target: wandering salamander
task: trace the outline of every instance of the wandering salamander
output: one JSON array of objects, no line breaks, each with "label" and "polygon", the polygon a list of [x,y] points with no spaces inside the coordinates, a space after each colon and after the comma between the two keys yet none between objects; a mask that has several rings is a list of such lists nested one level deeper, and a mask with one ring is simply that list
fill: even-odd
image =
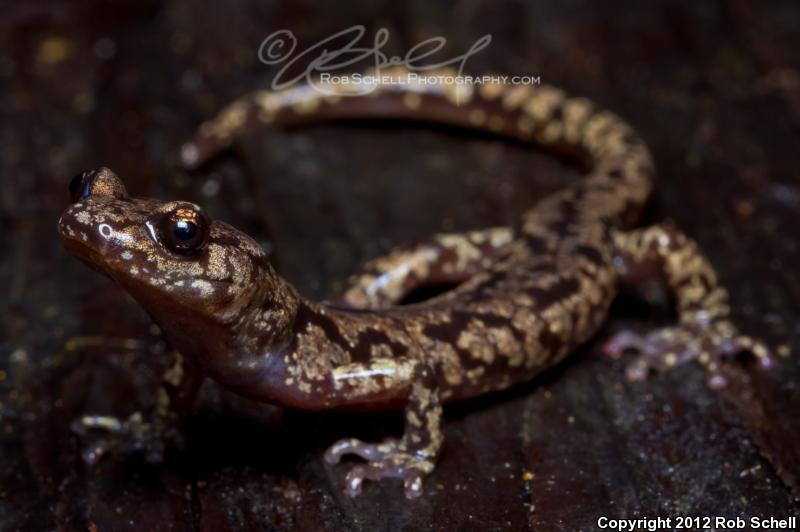
[{"label": "wandering salamander", "polygon": [[[120,283],[148,312],[191,366],[234,392],[253,399],[299,409],[405,408],[404,436],[375,444],[347,438],[332,445],[324,456],[330,464],[351,453],[366,460],[349,468],[345,489],[355,496],[366,479],[401,477],[408,497],[422,494],[422,479],[432,472],[443,443],[441,403],[473,397],[526,381],[562,360],[594,335],[605,319],[619,285],[657,275],[672,292],[678,311],[678,323],[643,336],[623,331],[605,343],[605,351],[617,357],[625,348],[640,352],[626,372],[631,379],[643,379],[648,372],[696,359],[706,367],[712,387],[724,384],[719,360],[742,351],[751,352],[764,368],[774,365],[774,357],[762,342],[740,335],[729,320],[728,295],[696,243],[669,224],[631,230],[653,186],[654,165],[646,144],[627,123],[613,113],[549,86],[376,85],[369,95],[327,94],[303,84],[280,91],[260,91],[241,97],[201,127],[196,137],[181,150],[184,165],[197,168],[240,136],[259,128],[342,118],[406,119],[484,130],[576,157],[589,169],[585,178],[546,198],[525,213],[517,226],[439,235],[370,261],[331,302],[309,301],[274,271],[261,247],[253,239],[222,221],[213,220],[195,203],[129,197],[120,178],[106,167],[80,174],[70,184],[72,202],[57,224],[65,248]],[[458,284],[450,291],[421,303],[398,306],[405,296],[421,286],[442,283]],[[137,419],[110,425],[111,431],[143,434],[144,421]],[[109,428],[109,423],[87,416],[84,424]]]}]

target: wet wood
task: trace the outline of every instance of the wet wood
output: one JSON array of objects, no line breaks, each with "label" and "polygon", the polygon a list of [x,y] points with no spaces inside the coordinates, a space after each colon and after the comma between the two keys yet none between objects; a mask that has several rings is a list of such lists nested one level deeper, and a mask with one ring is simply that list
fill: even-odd
[{"label": "wet wood", "polygon": [[322,464],[321,450],[341,436],[381,439],[400,431],[400,416],[286,412],[266,406],[253,409],[208,385],[187,428],[185,449],[174,449],[160,466],[131,459],[104,462],[91,471],[80,463],[80,441],[68,430],[71,420],[85,413],[130,414],[150,402],[167,349],[145,315],[119,288],[68,256],[57,243],[55,223],[67,201],[66,182],[77,171],[106,164],[122,176],[132,193],[195,200],[216,216],[248,231],[270,248],[277,268],[309,296],[324,297],[363,260],[429,233],[511,223],[531,202],[581,175],[559,161],[494,139],[417,126],[373,127],[361,123],[315,126],[248,139],[211,165],[191,175],[177,169],[177,149],[194,127],[232,98],[269,82],[276,70],[256,61],[257,46],[271,31],[291,27],[307,45],[355,23],[390,29],[389,53],[401,53],[423,38],[444,35],[454,54],[466,49],[483,34],[492,33],[492,44],[467,62],[467,71],[535,75],[613,108],[638,127],[655,152],[660,177],[648,220],[672,219],[700,243],[731,290],[735,321],[746,331],[800,350],[800,248],[795,227],[800,198],[797,151],[800,128],[800,13],[791,1],[771,3],[769,9],[744,2],[705,4],[629,1],[609,11],[602,3],[432,2],[324,5],[259,3],[122,2],[18,3],[4,8],[0,20],[1,205],[0,390],[0,528],[7,530],[249,530],[592,530],[599,516],[709,515],[778,517],[798,514],[800,490],[800,364],[793,354],[771,375],[755,371],[745,362],[731,370],[733,385],[719,394],[705,387],[700,369],[691,365],[637,384],[623,379],[623,362],[604,359],[599,346],[612,332],[630,325],[644,331],[669,318],[666,310],[624,299],[596,339],[561,366],[525,386],[448,409],[445,453],[421,500],[406,502],[398,482],[371,483],[356,501],[341,495],[342,470]]}]

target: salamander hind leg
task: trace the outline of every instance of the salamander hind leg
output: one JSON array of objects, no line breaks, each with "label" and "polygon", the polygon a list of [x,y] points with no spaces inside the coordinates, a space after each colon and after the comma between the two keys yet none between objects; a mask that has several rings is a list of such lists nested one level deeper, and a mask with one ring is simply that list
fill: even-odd
[{"label": "salamander hind leg", "polygon": [[635,282],[645,276],[655,274],[665,281],[675,300],[678,312],[678,324],[643,335],[626,330],[616,334],[603,348],[606,353],[616,358],[626,350],[638,351],[638,356],[627,368],[627,376],[633,380],[644,380],[651,370],[663,370],[695,359],[707,368],[709,386],[718,388],[727,384],[720,370],[722,360],[744,352],[753,354],[761,367],[772,368],[777,361],[768,347],[762,341],[740,334],[731,322],[727,291],[719,284],[714,270],[695,242],[669,225],[660,225],[637,231],[615,233],[614,240],[622,282]]},{"label": "salamander hind leg", "polygon": [[[389,438],[378,444],[372,444],[351,438],[338,441],[326,451],[325,460],[332,465],[338,463],[344,455],[352,454],[364,459],[366,463],[353,465],[346,477],[346,492],[353,497],[359,494],[364,480],[375,480],[383,478],[398,478],[403,480],[406,498],[412,498],[422,495],[422,479],[432,472],[443,441],[442,425],[442,410],[434,371],[426,364],[410,361],[406,367],[410,379],[408,401],[405,411],[405,432],[400,439]],[[369,373],[369,367],[361,371],[352,371],[353,375]]]}]

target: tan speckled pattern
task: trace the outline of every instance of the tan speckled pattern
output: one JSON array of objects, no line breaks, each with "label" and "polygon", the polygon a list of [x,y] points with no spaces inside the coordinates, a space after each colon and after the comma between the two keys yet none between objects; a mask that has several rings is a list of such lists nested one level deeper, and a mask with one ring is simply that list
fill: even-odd
[{"label": "tan speckled pattern", "polygon": [[[183,208],[202,216],[195,204],[128,198],[119,179],[106,168],[94,173],[90,194],[67,209],[58,225],[65,247],[120,282],[153,315],[173,345],[226,387],[255,399],[307,409],[405,407],[406,431],[402,438],[373,445],[350,439],[335,444],[325,456],[331,463],[352,452],[369,462],[352,468],[346,480],[349,492],[358,494],[363,480],[391,476],[403,478],[408,497],[421,494],[422,478],[431,472],[442,443],[441,402],[480,395],[525,381],[565,358],[600,329],[619,284],[650,276],[662,277],[675,295],[680,315],[679,324],[643,337],[625,331],[605,346],[613,356],[630,347],[643,352],[628,371],[631,378],[642,378],[652,368],[664,368],[696,358],[709,368],[712,384],[719,386],[718,359],[747,348],[767,367],[773,359],[763,344],[739,335],[728,320],[727,295],[694,242],[667,226],[629,232],[652,188],[653,163],[646,145],[622,119],[582,98],[570,98],[557,88],[491,85],[482,87],[379,85],[370,95],[323,94],[304,84],[281,92],[260,91],[239,99],[201,127],[197,137],[182,149],[184,164],[200,165],[240,136],[263,127],[349,117],[406,118],[488,130],[579,158],[589,169],[586,178],[538,203],[524,215],[518,226],[438,236],[371,261],[330,304],[307,301],[274,272],[255,241],[226,224],[212,220],[202,248],[190,256],[177,256],[164,245],[161,218]],[[459,284],[456,288],[421,304],[396,306],[413,289],[432,283]]]}]

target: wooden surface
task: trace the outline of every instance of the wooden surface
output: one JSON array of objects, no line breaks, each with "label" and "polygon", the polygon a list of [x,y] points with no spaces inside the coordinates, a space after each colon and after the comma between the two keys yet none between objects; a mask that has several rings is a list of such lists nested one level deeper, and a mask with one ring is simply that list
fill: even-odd
[{"label": "wooden surface", "polygon": [[255,235],[273,250],[276,267],[308,296],[323,297],[361,262],[396,245],[439,231],[510,223],[535,199],[580,175],[545,155],[489,138],[409,126],[325,125],[249,139],[210,166],[192,175],[177,170],[177,149],[194,127],[232,98],[269,82],[276,70],[256,61],[257,46],[272,30],[291,28],[305,46],[353,24],[390,28],[389,52],[403,52],[423,38],[443,35],[451,52],[460,53],[486,32],[493,43],[467,62],[467,71],[535,75],[613,108],[636,125],[655,152],[660,177],[648,220],[670,218],[699,241],[731,291],[735,320],[743,330],[800,351],[800,246],[797,217],[800,207],[800,12],[794,0],[771,2],[768,10],[747,2],[622,2],[609,12],[605,3],[500,1],[327,3],[295,2],[146,2],[132,0],[112,2],[6,2],[0,13],[0,245],[0,450],[0,526],[4,530],[593,530],[598,517],[704,515],[780,517],[799,514],[800,488],[800,364],[795,354],[766,376],[743,364],[735,383],[719,394],[705,388],[701,370],[693,364],[635,385],[623,379],[623,363],[603,359],[598,346],[614,331],[629,325],[643,331],[670,317],[669,312],[628,299],[619,303],[599,337],[562,365],[528,385],[447,410],[445,452],[423,498],[407,503],[397,482],[370,483],[356,501],[340,494],[342,470],[323,465],[320,452],[339,437],[383,438],[401,429],[397,415],[339,415],[285,412],[267,406],[247,414],[230,398],[208,385],[187,430],[187,449],[170,452],[164,465],[148,465],[135,458],[105,462],[90,471],[79,461],[80,443],[68,427],[82,413],[129,414],[150,401],[164,347],[144,313],[114,285],[66,254],[58,244],[54,224],[67,201],[66,184],[76,172],[106,164],[123,177],[131,193],[197,201],[219,217]]}]

